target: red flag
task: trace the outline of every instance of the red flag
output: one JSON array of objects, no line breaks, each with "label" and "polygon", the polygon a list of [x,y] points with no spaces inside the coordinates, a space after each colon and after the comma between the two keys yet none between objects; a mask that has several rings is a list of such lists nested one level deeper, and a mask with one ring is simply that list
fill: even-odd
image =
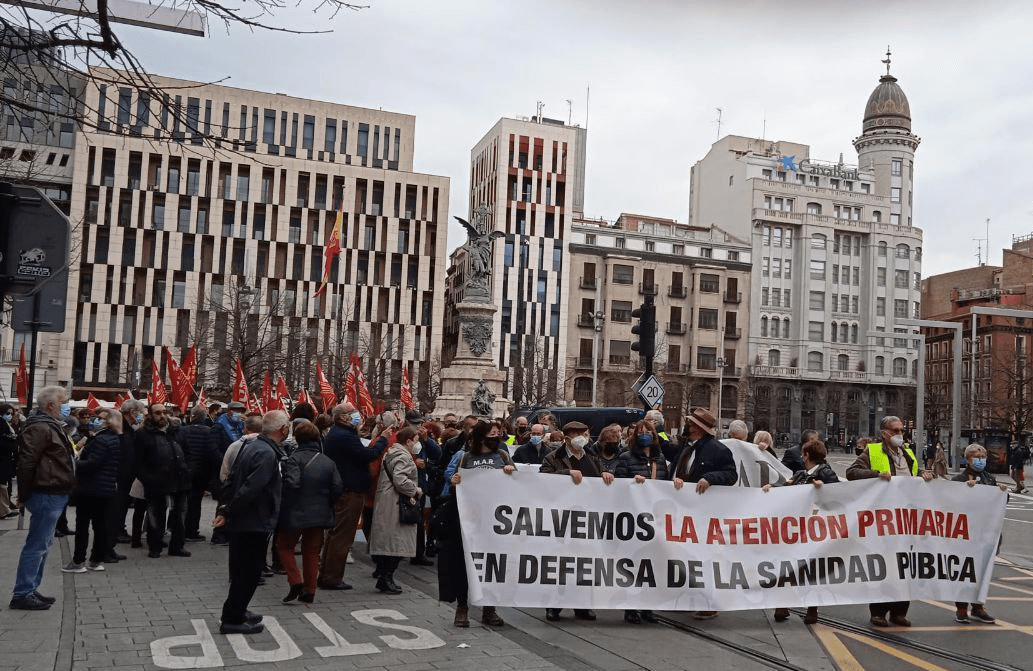
[{"label": "red flag", "polygon": [[359,408],[355,391],[356,385],[355,366],[355,355],[351,354],[349,361],[349,367],[346,375],[345,388],[345,401],[351,404],[354,408]]},{"label": "red flag", "polygon": [[264,412],[267,412],[271,410],[279,409],[272,386],[270,373],[268,369],[267,369],[264,376],[262,390],[262,396],[261,400]]},{"label": "red flag", "polygon": [[20,362],[16,374],[16,382],[17,394],[20,404],[24,406],[28,404],[28,377],[25,358],[25,346],[23,341],[20,351]]},{"label": "red flag", "polygon": [[336,394],[331,384],[325,376],[320,364],[317,360],[317,376],[323,408],[323,411],[328,413],[330,409],[337,405],[337,399]]},{"label": "red flag", "polygon": [[287,408],[286,401],[291,399],[284,377],[278,377],[276,392],[280,409],[286,412]]},{"label": "red flag", "polygon": [[325,261],[323,277],[320,285],[313,297],[319,296],[325,288],[330,276],[333,260],[341,251],[341,236],[343,216],[343,198],[342,200],[341,207],[338,211],[334,227],[331,231],[324,250]]},{"label": "red flag", "polygon": [[247,412],[256,412],[265,413],[258,398],[257,395],[252,394],[247,403]]},{"label": "red flag", "polygon": [[408,371],[406,367],[403,367],[402,372],[402,383],[400,397],[402,403],[408,410],[414,410],[415,408],[413,401]]},{"label": "red flag", "polygon": [[94,396],[90,391],[87,400],[87,408],[92,414],[102,407],[100,403]]},{"label": "red flag", "polygon": [[173,399],[173,403],[185,413],[188,409],[193,390],[185,370],[181,369],[176,363],[169,349],[165,348],[168,369],[172,386]]},{"label": "red flag", "polygon": [[196,385],[197,379],[196,350],[196,346],[192,345],[182,361],[181,370],[192,387]]},{"label": "red flag", "polygon": [[236,362],[236,375],[231,400],[247,405],[250,403],[250,395],[239,358]]},{"label": "red flag", "polygon": [[310,399],[306,389],[305,388],[301,388],[298,393],[297,398],[297,404],[305,403],[311,405]]},{"label": "red flag", "polygon": [[359,359],[357,356],[355,360],[356,382],[358,390],[358,395],[361,406],[361,412],[367,416],[372,416],[375,412],[374,407],[370,393],[366,385],[359,363]]},{"label": "red flag", "polygon": [[150,404],[161,403],[165,403],[169,400],[166,388],[159,371],[156,360],[152,359],[152,388],[151,392],[148,396],[148,401]]},{"label": "red flag", "polygon": [[116,397],[114,404],[116,410],[120,410],[121,407],[125,400],[126,400],[120,392]]}]

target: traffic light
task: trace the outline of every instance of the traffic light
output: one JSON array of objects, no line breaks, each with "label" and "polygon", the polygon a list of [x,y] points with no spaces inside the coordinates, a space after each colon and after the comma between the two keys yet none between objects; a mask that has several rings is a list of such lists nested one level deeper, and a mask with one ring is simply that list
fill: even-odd
[{"label": "traffic light", "polygon": [[650,361],[655,354],[655,343],[656,323],[655,319],[656,309],[651,295],[647,295],[645,301],[639,308],[632,311],[632,318],[640,320],[632,328],[632,333],[638,336],[638,340],[631,343],[631,348]]}]

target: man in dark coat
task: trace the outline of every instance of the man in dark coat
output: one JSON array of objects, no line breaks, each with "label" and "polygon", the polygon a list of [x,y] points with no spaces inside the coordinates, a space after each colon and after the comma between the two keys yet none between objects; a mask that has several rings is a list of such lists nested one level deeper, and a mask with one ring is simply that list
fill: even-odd
[{"label": "man in dark coat", "polygon": [[318,585],[319,589],[338,590],[351,589],[351,585],[343,581],[346,560],[354,539],[359,517],[363,510],[365,497],[371,486],[370,463],[380,458],[387,441],[381,441],[379,446],[364,447],[356,431],[362,423],[362,416],[352,404],[346,402],[333,407],[331,414],[334,423],[324,439],[324,454],[336,463],[345,491],[335,500],[334,525],[328,532],[323,550]]},{"label": "man in dark coat", "polygon": [[248,606],[258,585],[265,562],[269,536],[276,529],[282,492],[282,483],[279,468],[280,461],[285,455],[280,447],[291,431],[290,419],[283,411],[270,411],[263,418],[263,431],[261,436],[241,447],[233,464],[230,475],[232,493],[222,510],[229,537],[229,560],[230,588],[222,609],[220,633],[252,634],[262,632],[261,617],[248,611]]},{"label": "man in dark coat", "polygon": [[[586,451],[589,441],[589,426],[577,421],[571,421],[563,426],[564,445],[547,455],[542,462],[539,473],[548,473],[569,475],[576,486],[585,477],[601,477],[606,484],[611,484],[614,479],[613,474],[605,470],[596,455]],[[596,613],[590,609],[574,609],[575,618],[586,620],[596,620]],[[561,609],[556,608],[546,608],[546,620],[554,621],[559,620]]]},{"label": "man in dark coat", "polygon": [[[684,482],[696,483],[695,491],[699,494],[704,494],[711,485],[730,486],[737,482],[738,474],[732,452],[715,437],[717,422],[711,411],[704,408],[694,408],[686,418],[685,428],[688,436],[688,441],[683,448],[676,463],[673,473],[674,484],[679,490]],[[717,616],[717,611],[698,611],[692,616],[696,619],[711,619]]]},{"label": "man in dark coat", "polygon": [[186,502],[190,486],[189,470],[181,447],[174,438],[164,404],[156,403],[151,405],[144,423],[136,432],[136,477],[143,483],[147,508],[147,541],[150,558],[161,557],[167,518],[170,533],[169,556],[189,557],[190,553],[184,549]]},{"label": "man in dark coat", "polygon": [[180,426],[177,435],[177,440],[183,449],[187,465],[190,472],[190,488],[187,498],[185,522],[185,540],[190,541],[204,541],[205,537],[199,533],[202,500],[214,477],[218,456],[216,442],[210,428],[206,422],[209,418],[207,409],[199,405],[191,408],[189,416],[190,423]]},{"label": "man in dark coat", "polygon": [[513,461],[517,463],[536,464],[541,464],[546,456],[552,451],[545,439],[545,427],[541,424],[535,424],[531,427],[527,442],[516,446],[513,455]]},{"label": "man in dark coat", "polygon": [[814,440],[820,440],[820,433],[814,429],[805,429],[801,435],[801,440],[799,445],[794,446],[787,448],[783,454],[782,463],[794,473],[804,469],[804,463],[802,457],[802,446]]}]

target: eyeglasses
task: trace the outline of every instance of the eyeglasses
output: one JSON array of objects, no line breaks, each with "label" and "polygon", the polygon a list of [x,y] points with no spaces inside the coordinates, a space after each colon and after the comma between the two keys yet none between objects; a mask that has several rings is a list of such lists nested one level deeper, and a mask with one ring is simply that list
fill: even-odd
[{"label": "eyeglasses", "polygon": [[883,430],[889,432],[887,433],[896,434],[903,434],[904,432],[902,428],[892,429],[888,428]]}]

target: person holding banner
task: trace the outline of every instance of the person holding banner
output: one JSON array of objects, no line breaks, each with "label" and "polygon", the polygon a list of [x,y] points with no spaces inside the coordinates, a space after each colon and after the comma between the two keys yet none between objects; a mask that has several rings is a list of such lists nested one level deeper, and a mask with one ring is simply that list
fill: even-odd
[{"label": "person holding banner", "polygon": [[[695,491],[699,494],[704,494],[711,485],[726,486],[735,485],[738,479],[737,469],[731,450],[715,438],[717,421],[711,412],[705,408],[694,408],[686,418],[685,426],[688,433],[688,440],[675,463],[673,474],[673,481],[676,489],[681,489],[685,482],[696,483]],[[717,616],[717,611],[698,611],[692,616],[696,619],[711,619]]]},{"label": "person holding banner", "polygon": [[[589,426],[577,421],[571,421],[563,426],[564,444],[545,457],[540,469],[540,473],[548,473],[569,475],[575,485],[580,484],[584,477],[601,477],[606,484],[611,484],[615,476],[604,469],[598,457],[586,451],[589,441]],[[596,620],[596,613],[590,609],[574,609],[575,618],[585,620]],[[557,621],[560,617],[561,608],[546,608],[546,620]]]},{"label": "person holding banner", "polygon": [[[622,453],[617,457],[613,472],[615,478],[633,478],[636,483],[641,484],[647,480],[670,480],[671,476],[668,464],[661,451],[661,440],[651,421],[643,420],[635,424],[633,435],[633,442],[630,449]],[[655,623],[659,620],[652,610],[625,610],[624,620],[631,624],[638,624],[642,622]]]},{"label": "person holding banner", "polygon": [[[468,579],[461,530],[461,525],[454,490],[461,482],[461,470],[472,468],[500,469],[507,474],[511,474],[517,470],[508,452],[502,448],[501,428],[498,423],[477,418],[469,429],[465,450],[455,454],[445,471],[445,485],[442,492],[442,501],[437,515],[444,521],[436,536],[439,544],[438,578],[439,588],[439,600],[449,603],[455,601],[457,605],[453,625],[459,628],[469,628],[468,599]],[[482,623],[494,627],[500,627],[505,624],[493,606],[482,606]]]},{"label": "person holding banner", "polygon": [[769,431],[759,431],[755,432],[753,441],[761,451],[772,452],[773,439]]},{"label": "person holding banner", "polygon": [[[934,478],[933,472],[920,470],[917,458],[911,449],[903,444],[903,424],[900,418],[895,416],[885,416],[880,424],[880,435],[883,441],[869,443],[847,470],[846,475],[848,480],[875,479],[888,480],[895,476],[921,477],[928,482]],[[870,603],[870,624],[879,627],[888,627],[891,623],[903,627],[908,627],[912,624],[907,617],[910,601]]]},{"label": "person holding banner", "polygon": [[[801,451],[804,469],[797,472],[784,484],[792,485],[813,484],[814,488],[819,488],[824,484],[839,482],[839,478],[830,465],[826,462],[827,454],[827,448],[822,441],[815,439],[803,445]],[[806,624],[816,624],[818,620],[818,611],[816,606],[809,606],[803,619]],[[778,623],[787,620],[790,615],[789,608],[775,608],[774,617]],[[762,486],[765,492],[770,491],[772,484]]]},{"label": "person holding banner", "polygon": [[[996,478],[985,470],[987,465],[987,453],[985,448],[975,442],[967,446],[964,453],[967,468],[952,479],[955,481],[964,482],[970,487],[981,484],[996,486],[1003,491],[1008,491],[1007,485],[997,483]],[[997,620],[986,611],[984,604],[976,603],[971,603],[971,615],[969,609],[969,602],[955,602],[956,608],[955,622],[963,624],[970,623],[972,618],[983,623],[992,624]]]}]

